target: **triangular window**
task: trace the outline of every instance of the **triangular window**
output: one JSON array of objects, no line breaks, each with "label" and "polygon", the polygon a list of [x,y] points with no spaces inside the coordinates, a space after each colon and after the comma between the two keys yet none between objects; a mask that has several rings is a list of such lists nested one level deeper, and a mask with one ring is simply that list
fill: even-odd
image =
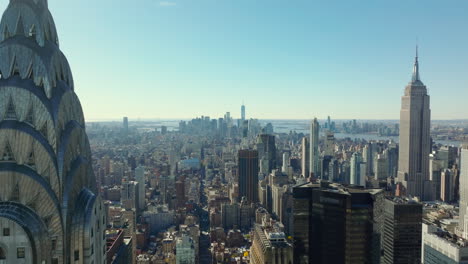
[{"label": "triangular window", "polygon": [[10,144],[7,142],[5,146],[5,148],[3,154],[3,161],[13,161],[15,160],[14,157]]},{"label": "triangular window", "polygon": [[44,217],[43,216],[43,221],[46,226],[49,227],[50,224],[52,219],[52,215],[48,215]]},{"label": "triangular window", "polygon": [[40,201],[40,193],[38,190],[35,195],[28,201],[26,205],[32,209],[35,210],[36,208],[37,202]]},{"label": "triangular window", "polygon": [[44,27],[45,36],[46,40],[49,40],[50,42],[50,37],[51,35],[49,27],[46,25]]},{"label": "triangular window", "polygon": [[17,22],[16,29],[16,35],[20,35],[23,36],[25,35],[24,26],[21,15],[20,15]]},{"label": "triangular window", "polygon": [[33,79],[34,77],[33,66],[32,62],[31,64],[28,71],[27,78],[28,79]]},{"label": "triangular window", "polygon": [[35,38],[36,34],[36,31],[35,26],[33,23],[29,31],[29,37]]},{"label": "triangular window", "polygon": [[13,60],[12,69],[11,76],[16,76],[14,75],[18,76],[20,75],[20,71],[18,66],[16,57],[14,57]]},{"label": "triangular window", "polygon": [[41,173],[42,177],[46,180],[46,182],[50,184],[50,168],[48,167]]},{"label": "triangular window", "polygon": [[35,159],[34,150],[31,150],[31,152],[28,156],[28,159],[26,165],[34,169],[35,169]]},{"label": "triangular window", "polygon": [[45,123],[44,124],[41,130],[40,129],[40,133],[47,139],[48,137],[48,133],[47,122]]},{"label": "triangular window", "polygon": [[13,103],[13,101],[11,97],[10,98],[7,107],[6,113],[5,115],[5,119],[15,119],[16,121],[17,117],[15,107]]},{"label": "triangular window", "polygon": [[20,191],[19,184],[17,183],[14,188],[12,192],[10,197],[10,201],[19,201],[20,197]]},{"label": "triangular window", "polygon": [[9,31],[7,26],[5,25],[3,32],[3,35],[4,39],[8,39],[10,35]]},{"label": "triangular window", "polygon": [[25,122],[31,124],[29,125],[34,126],[34,111],[32,103],[31,104],[31,105],[27,113],[25,120]]}]

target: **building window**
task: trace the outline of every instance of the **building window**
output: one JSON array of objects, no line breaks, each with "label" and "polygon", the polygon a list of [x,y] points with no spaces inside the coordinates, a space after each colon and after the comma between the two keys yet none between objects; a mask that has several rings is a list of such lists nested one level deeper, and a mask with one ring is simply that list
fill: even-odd
[{"label": "building window", "polygon": [[53,238],[51,242],[52,243],[51,247],[52,245],[52,250],[56,250],[57,241],[56,238]]},{"label": "building window", "polygon": [[23,247],[18,247],[17,250],[17,257],[18,259],[22,259],[25,258],[25,248]]},{"label": "building window", "polygon": [[79,260],[79,250],[75,250],[74,253],[74,260],[77,261]]},{"label": "building window", "polygon": [[10,229],[8,228],[3,228],[3,236],[10,236]]},{"label": "building window", "polygon": [[4,249],[2,248],[0,248],[0,260],[5,260],[6,258],[6,254]]}]

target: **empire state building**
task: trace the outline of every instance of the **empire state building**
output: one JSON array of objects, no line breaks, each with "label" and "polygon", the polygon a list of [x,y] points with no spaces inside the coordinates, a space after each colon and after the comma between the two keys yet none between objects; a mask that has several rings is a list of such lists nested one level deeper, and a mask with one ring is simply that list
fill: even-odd
[{"label": "empire state building", "polygon": [[419,69],[418,55],[416,51],[416,55],[413,72],[412,79],[405,89],[405,93],[402,97],[402,102],[400,116],[400,132],[399,163],[398,180],[403,186],[402,192],[408,196],[418,197],[423,200],[430,199],[429,170],[429,156],[431,148],[430,131],[430,100],[426,87],[420,79]]}]

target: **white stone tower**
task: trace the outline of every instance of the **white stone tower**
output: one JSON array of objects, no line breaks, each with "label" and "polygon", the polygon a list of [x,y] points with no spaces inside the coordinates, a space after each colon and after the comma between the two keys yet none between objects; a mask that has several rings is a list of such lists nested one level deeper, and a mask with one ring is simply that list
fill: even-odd
[{"label": "white stone tower", "polygon": [[424,186],[429,184],[429,155],[431,150],[430,127],[431,114],[430,107],[430,99],[426,87],[420,79],[419,72],[419,68],[418,55],[416,50],[416,55],[413,72],[412,80],[406,87],[402,102],[400,117],[400,132],[399,163],[398,182],[402,183],[405,195],[418,197],[424,200],[427,197],[431,197],[430,188],[426,188],[426,194]]}]

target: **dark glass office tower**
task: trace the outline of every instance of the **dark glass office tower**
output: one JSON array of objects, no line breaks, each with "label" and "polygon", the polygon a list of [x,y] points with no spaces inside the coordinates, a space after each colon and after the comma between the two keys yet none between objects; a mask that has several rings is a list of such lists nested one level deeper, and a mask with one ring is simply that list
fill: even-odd
[{"label": "dark glass office tower", "polygon": [[369,190],[352,187],[348,188],[342,185],[323,182],[319,184],[307,184],[295,187],[293,192],[294,202],[294,240],[295,246],[294,263],[374,263],[380,256],[383,192],[379,190]]},{"label": "dark glass office tower", "polygon": [[258,202],[258,185],[259,163],[258,152],[255,150],[239,150],[238,154],[239,174],[239,197],[246,197],[249,202]]},{"label": "dark glass office tower", "polygon": [[383,245],[384,253],[382,263],[389,264],[412,264],[421,263],[421,251],[422,229],[422,204],[397,198],[391,200],[386,199],[384,203],[385,207],[384,218],[384,228]]},{"label": "dark glass office tower", "polygon": [[309,259],[311,258],[311,251],[312,225],[311,227],[312,219],[312,206],[313,202],[312,197],[312,190],[320,188],[320,184],[311,184],[311,183],[295,187],[293,190],[293,217],[294,233],[293,237],[294,241],[294,263],[309,263]]}]

